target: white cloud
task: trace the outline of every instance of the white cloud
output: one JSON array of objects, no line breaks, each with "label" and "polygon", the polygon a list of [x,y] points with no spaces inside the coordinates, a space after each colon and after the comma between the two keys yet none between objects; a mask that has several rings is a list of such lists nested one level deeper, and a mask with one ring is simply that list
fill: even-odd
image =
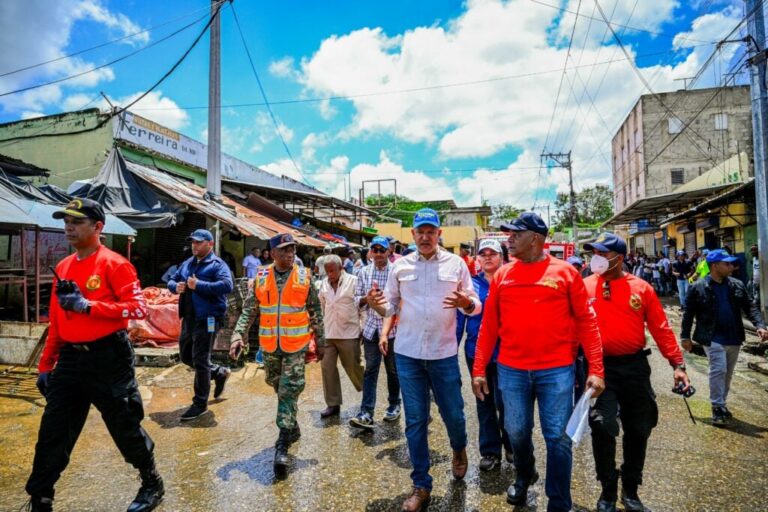
[{"label": "white cloud", "polygon": [[293,57],[284,57],[284,58],[271,62],[269,66],[269,72],[273,75],[279,77],[291,77],[295,78],[297,75],[294,65],[295,61]]},{"label": "white cloud", "polygon": [[[169,98],[162,95],[162,91],[158,90],[150,93],[135,104],[130,110],[135,112],[143,117],[150,119],[162,125],[177,131],[182,129],[189,124],[189,115],[185,110],[179,107],[177,103]],[[125,97],[111,100],[116,106],[124,106],[129,104],[138,98],[142,93],[136,93]]]},{"label": "white cloud", "polygon": [[[42,0],[30,0],[23,2],[0,2],[0,47],[4,48],[0,62],[0,72],[5,73],[39,63],[61,58],[66,54],[73,29],[78,22],[88,21],[104,27],[120,36],[142,30],[139,26],[124,15],[112,12],[96,0],[58,0],[54,2]],[[115,79],[113,70],[107,67],[64,82],[0,98],[0,111],[19,115],[23,111],[44,111],[58,108],[58,103],[71,92],[66,89],[89,88]],[[80,57],[75,57],[54,62],[0,78],[0,93],[54,80],[89,70],[97,65]],[[137,44],[148,41],[149,34],[145,34],[124,40],[125,44]]]},{"label": "white cloud", "polygon": [[20,117],[24,120],[36,118],[45,116],[45,114],[38,112],[29,111],[25,111],[21,113]]},{"label": "white cloud", "polygon": [[[358,167],[377,175],[383,169],[398,176],[398,187],[411,188],[420,196],[437,190],[442,197],[456,197],[458,201],[478,202],[482,186],[484,197],[507,202],[519,196],[523,206],[533,203],[537,172],[523,171],[518,167],[536,166],[547,132],[566,52],[573,16],[521,0],[468,0],[464,14],[447,24],[415,28],[391,36],[378,27],[364,28],[325,39],[314,54],[299,62],[300,80],[308,95],[349,96],[355,112],[349,125],[338,131],[337,140],[349,140],[387,134],[405,142],[435,147],[438,159],[490,157],[504,150],[517,149],[523,154],[507,171],[480,171],[462,178],[454,189],[444,179],[410,170],[394,173],[395,164],[383,153],[379,163],[353,167],[353,184]],[[647,92],[627,61],[574,70],[571,62],[561,94],[560,103],[547,146],[549,151],[573,151],[578,186],[609,181],[610,138],[639,95]],[[672,48],[685,53],[685,58],[659,57],[661,63],[641,69],[656,91],[676,90],[680,84],[673,79],[689,76],[705,61],[712,47],[685,48],[681,34]],[[593,19],[589,41],[582,54],[588,20],[580,18],[573,54],[584,66],[624,57],[611,36],[599,47],[605,24]],[[629,24],[653,31],[666,30],[681,2],[677,0],[645,0],[638,2]],[[726,7],[701,17],[692,23],[690,40],[716,41],[738,21],[738,9]],[[530,76],[406,93],[360,96],[367,94],[522,75]],[[562,171],[542,172],[540,187],[563,188]],[[618,2],[613,21],[625,24],[635,2]],[[608,17],[613,10],[614,1],[600,3]],[[738,45],[724,49],[728,61]],[[628,44],[626,49],[634,59],[638,51]],[[581,105],[571,98],[571,86]],[[588,98],[596,100],[594,109]]]}]

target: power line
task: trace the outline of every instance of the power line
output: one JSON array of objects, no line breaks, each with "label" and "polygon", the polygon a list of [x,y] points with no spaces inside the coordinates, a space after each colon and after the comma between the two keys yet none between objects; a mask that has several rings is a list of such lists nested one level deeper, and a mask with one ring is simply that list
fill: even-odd
[{"label": "power line", "polygon": [[199,42],[204,34],[206,33],[214,20],[219,14],[223,4],[219,4],[216,10],[210,18],[205,26],[192,43],[182,55],[167,72],[148,89],[134,100],[124,107],[112,109],[113,111],[92,127],[69,132],[53,133],[38,133],[27,135],[17,136],[4,139],[0,139],[0,143],[9,141],[22,140],[43,137],[49,137],[66,136],[90,132],[98,129],[102,127],[114,117],[121,115],[163,83],[178,68]]},{"label": "power line", "polygon": [[288,157],[292,163],[297,173],[303,178],[306,183],[311,184],[311,183],[301,170],[287,144],[280,128],[280,125],[267,98],[266,94],[252,58],[233,4],[232,9],[233,16],[244,48],[248,59],[266,108],[273,123],[277,134]]},{"label": "power line", "polygon": [[[626,24],[612,23],[610,24],[625,30],[629,30],[651,34],[651,35],[664,37],[672,39],[676,38],[677,34],[671,34],[661,31],[656,31],[633,26],[629,25],[627,21]],[[579,14],[578,10],[575,12],[563,7],[546,3],[539,0],[528,0],[539,5],[548,7],[561,12],[573,14],[579,17],[586,18],[592,20],[603,21],[602,19],[584,14]],[[713,42],[701,40],[690,39],[688,40],[704,43],[711,43]],[[618,4],[614,4],[614,12],[615,10],[615,6]]]},{"label": "power line", "polygon": [[[385,96],[408,93],[429,91],[439,89],[462,87],[539,76],[553,73],[562,72],[562,68],[475,80],[410,88],[345,95],[340,95],[305,98],[296,98],[283,100],[269,101],[270,106],[345,100],[367,97]],[[135,111],[156,111],[182,109],[187,110],[199,110],[211,108],[207,105],[185,105],[187,106],[170,107],[140,108]],[[590,68],[627,60],[626,58],[619,58],[595,63],[569,67],[568,70]],[[265,102],[249,102],[233,104],[223,104],[218,108],[238,108],[267,106]],[[638,55],[638,57],[649,57],[673,53],[677,50],[668,50]],[[710,46],[710,44],[699,46]]]},{"label": "power line", "polygon": [[[118,38],[103,42],[97,45],[82,49],[56,58],[30,65],[0,74],[0,78],[57,62],[87,53],[91,51],[105,47],[152,31],[180,20],[186,18],[203,10],[207,11],[209,7],[196,9],[185,14],[140,31],[134,32]],[[218,0],[219,4],[229,0]]]},{"label": "power line", "polygon": [[41,83],[6,92],[0,93],[0,97],[16,94],[48,86],[63,82],[86,75],[118,63],[159,44],[173,37],[195,25],[207,17],[207,14],[199,18],[164,37],[146,45],[132,52],[121,56],[106,63],[75,74],[46,82]]}]

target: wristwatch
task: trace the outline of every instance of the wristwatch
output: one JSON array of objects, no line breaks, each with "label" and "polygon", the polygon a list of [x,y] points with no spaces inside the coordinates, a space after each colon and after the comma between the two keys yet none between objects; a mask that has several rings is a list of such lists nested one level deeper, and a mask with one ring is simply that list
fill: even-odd
[{"label": "wristwatch", "polygon": [[675,370],[679,369],[685,371],[687,370],[686,364],[685,363],[681,363],[679,364],[674,366],[674,367]]}]

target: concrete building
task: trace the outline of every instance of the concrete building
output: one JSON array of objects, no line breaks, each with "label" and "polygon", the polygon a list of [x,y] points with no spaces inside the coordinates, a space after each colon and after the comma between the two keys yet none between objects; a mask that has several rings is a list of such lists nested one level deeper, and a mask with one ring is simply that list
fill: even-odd
[{"label": "concrete building", "polygon": [[748,86],[731,87],[682,91],[641,96],[614,137],[612,143],[612,169],[615,211],[620,212],[641,199],[669,193],[738,153],[752,154],[751,100]]},{"label": "concrete building", "polygon": [[[612,169],[615,215],[605,224],[629,237],[630,248],[650,253],[664,252],[669,246],[677,243],[677,234],[659,228],[668,218],[691,207],[728,187],[744,183],[754,175],[751,164],[752,146],[751,103],[748,85],[729,87],[679,91],[654,95],[643,95],[639,99],[612,140]],[[681,235],[680,246],[697,246],[696,238],[689,234],[684,241]],[[715,244],[710,236],[708,245]]]}]

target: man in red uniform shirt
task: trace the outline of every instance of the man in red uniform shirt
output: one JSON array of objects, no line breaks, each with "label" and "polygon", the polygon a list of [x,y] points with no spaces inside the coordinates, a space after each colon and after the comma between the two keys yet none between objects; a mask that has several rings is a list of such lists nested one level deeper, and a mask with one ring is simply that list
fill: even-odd
[{"label": "man in red uniform shirt", "polygon": [[514,260],[497,271],[491,282],[477,345],[473,370],[473,392],[482,401],[489,391],[486,379],[486,369],[498,340],[500,344],[497,362],[498,378],[505,410],[504,425],[512,445],[517,478],[507,492],[507,502],[518,506],[526,502],[528,487],[537,480],[532,439],[534,401],[538,401],[541,426],[547,449],[546,486],[549,512],[570,511],[572,506],[570,490],[572,463],[572,445],[564,431],[573,408],[574,366],[578,344],[582,346],[590,365],[586,385],[593,388],[595,397],[604,389],[601,342],[595,315],[589,304],[582,278],[572,265],[544,253],[544,243],[549,230],[538,214],[526,212],[510,223],[502,225],[501,229],[509,233],[508,246]]},{"label": "man in red uniform shirt", "polygon": [[153,454],[154,443],[140,425],[144,413],[134,369],[134,354],[126,330],[130,318],[143,318],[146,314],[146,308],[134,267],[125,258],[101,245],[99,237],[105,224],[105,212],[97,202],[85,199],[72,200],[64,209],[54,213],[53,218],[64,219],[64,231],[67,239],[76,252],[63,259],[56,267],[56,292],[51,298],[48,337],[39,365],[39,376],[37,384],[47,403],[42,417],[31,475],[26,485],[32,511],[51,511],[54,494],[54,485],[67,465],[72,451],[86,420],[91,404],[99,410],[114,441],[126,461],[139,470],[142,483],[139,491],[127,512],[146,512],[154,509],[160,502],[164,493],[163,482],[156,469]]},{"label": "man in red uniform shirt", "polygon": [[603,487],[597,506],[598,512],[616,512],[619,473],[616,468],[616,438],[619,432],[617,417],[619,408],[623,431],[623,464],[620,471],[622,482],[622,501],[626,511],[634,512],[646,510],[637,493],[642,477],[648,439],[657,422],[658,412],[650,379],[651,370],[647,358],[651,349],[645,349],[645,327],[647,326],[662,354],[674,369],[674,383],[689,387],[683,356],[656,293],[651,285],[642,279],[623,271],[623,264],[627,249],[625,241],[613,233],[603,233],[593,242],[584,246],[585,250],[594,252],[590,264],[593,274],[585,279],[585,285],[597,315],[603,346],[606,386],[605,392],[598,398],[589,415],[593,441],[592,445],[598,479]]},{"label": "man in red uniform shirt", "polygon": [[467,243],[460,243],[460,256],[467,266],[472,277],[477,276],[477,266],[475,258],[471,255],[471,245]]}]

